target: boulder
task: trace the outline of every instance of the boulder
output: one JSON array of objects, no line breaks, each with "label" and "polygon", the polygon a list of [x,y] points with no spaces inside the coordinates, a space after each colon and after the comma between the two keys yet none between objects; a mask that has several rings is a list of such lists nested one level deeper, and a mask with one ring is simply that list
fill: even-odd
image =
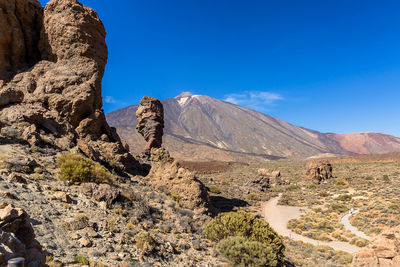
[{"label": "boulder", "polygon": [[153,148],[151,151],[151,169],[149,173],[146,177],[146,181],[150,186],[171,196],[180,204],[185,207],[194,210],[204,210],[204,212],[213,211],[213,208],[205,185],[195,177],[195,175],[188,170],[181,167],[177,161],[173,159],[165,148]]},{"label": "boulder", "polygon": [[262,176],[254,180],[249,181],[244,185],[247,187],[252,190],[249,191],[258,191],[265,192],[270,188],[271,184],[270,182],[270,178],[266,176]]},{"label": "boulder", "polygon": [[269,180],[270,185],[276,186],[277,185],[288,185],[290,182],[287,180],[283,179],[283,178],[280,171],[271,171],[267,169],[261,168],[259,169],[258,170],[258,176],[261,178],[268,178]]},{"label": "boulder", "polygon": [[10,258],[17,257],[25,257],[27,266],[44,266],[46,259],[46,255],[40,244],[35,239],[34,231],[30,221],[29,215],[23,210],[10,205],[9,205],[0,210],[0,255],[3,255],[0,265],[6,263]]},{"label": "boulder", "polygon": [[395,227],[384,231],[380,234],[372,238],[369,245],[356,253],[353,257],[352,267],[391,267],[400,266],[400,227]]},{"label": "boulder", "polygon": [[164,123],[164,112],[162,103],[158,99],[148,96],[144,96],[142,99],[136,112],[137,122],[136,130],[143,136],[147,143],[142,153],[146,155],[150,155],[151,148],[159,148],[162,146],[162,142]]},{"label": "boulder", "polygon": [[29,143],[32,146],[49,146],[64,150],[78,148],[89,158],[112,166],[117,170],[137,173],[141,167],[128,151],[114,129],[110,127],[106,121],[102,106],[101,83],[107,59],[106,33],[103,25],[95,11],[81,4],[76,0],[51,0],[43,10],[38,0],[0,0],[0,132],[3,137]]},{"label": "boulder", "polygon": [[306,167],[305,176],[314,183],[316,184],[320,184],[322,182],[331,178],[333,178],[333,170],[332,166],[328,160],[321,160],[317,161],[312,161],[307,163]]}]

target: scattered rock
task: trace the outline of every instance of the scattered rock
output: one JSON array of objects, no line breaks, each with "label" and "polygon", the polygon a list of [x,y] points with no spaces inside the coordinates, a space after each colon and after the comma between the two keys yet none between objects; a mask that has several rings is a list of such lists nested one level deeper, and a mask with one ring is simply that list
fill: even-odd
[{"label": "scattered rock", "polygon": [[57,199],[63,202],[68,203],[72,203],[73,201],[72,199],[67,193],[63,192],[57,192],[55,195],[56,199]]},{"label": "scattered rock", "polygon": [[72,220],[64,221],[60,224],[66,229],[70,231],[74,231],[81,230],[87,227],[88,225],[88,224],[87,220],[80,220],[70,219]]},{"label": "scattered rock", "polygon": [[333,174],[332,170],[333,170],[332,166],[328,160],[322,160],[318,161],[312,161],[308,163],[307,162],[305,174],[307,178],[316,184],[320,184],[322,182],[331,178],[333,178]]},{"label": "scattered rock", "polygon": [[163,131],[164,125],[164,112],[162,103],[158,99],[148,96],[144,96],[142,99],[136,112],[137,122],[136,130],[143,136],[147,143],[142,153],[148,155],[150,155],[151,148],[160,148],[162,144]]},{"label": "scattered rock", "polygon": [[245,186],[252,190],[249,191],[257,190],[256,191],[266,192],[271,186],[281,185],[285,185],[289,184],[289,181],[283,179],[281,175],[280,171],[270,171],[267,169],[260,168],[257,173],[258,173],[259,178],[253,180],[246,183]]},{"label": "scattered rock", "polygon": [[10,205],[0,210],[0,252],[3,256],[3,260],[0,264],[1,265],[11,258],[19,256],[26,259],[27,266],[43,266],[46,259],[46,255],[41,246],[35,239],[34,231],[30,222],[29,215],[23,210]]},{"label": "scattered rock", "polygon": [[367,267],[371,266],[382,267],[391,267],[400,266],[400,227],[396,227],[384,231],[380,234],[372,238],[369,245],[361,250],[355,254],[353,258],[352,267]]},{"label": "scattered rock", "polygon": [[9,180],[14,182],[26,184],[27,183],[25,178],[21,175],[16,173],[11,173],[8,177]]},{"label": "scattered rock", "polygon": [[87,237],[85,236],[83,237],[79,240],[80,244],[84,247],[91,247],[92,245],[92,241]]}]

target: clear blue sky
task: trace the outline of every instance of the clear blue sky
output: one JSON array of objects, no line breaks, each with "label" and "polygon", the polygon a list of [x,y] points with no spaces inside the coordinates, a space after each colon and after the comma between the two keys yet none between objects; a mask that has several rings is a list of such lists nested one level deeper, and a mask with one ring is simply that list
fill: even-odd
[{"label": "clear blue sky", "polygon": [[106,26],[109,51],[109,59],[103,83],[104,108],[106,112],[139,102],[143,94],[163,99],[173,97],[184,91],[188,91],[230,101],[256,109],[294,124],[324,132],[335,132],[339,133],[368,131],[383,132],[400,136],[400,0],[362,0],[281,0],[128,0],[122,1],[84,0],[81,2],[95,9]]}]

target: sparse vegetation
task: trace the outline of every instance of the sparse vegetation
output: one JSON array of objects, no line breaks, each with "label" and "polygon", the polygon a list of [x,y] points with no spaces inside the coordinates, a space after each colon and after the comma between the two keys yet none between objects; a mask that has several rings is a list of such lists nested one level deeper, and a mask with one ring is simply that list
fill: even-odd
[{"label": "sparse vegetation", "polygon": [[58,156],[57,162],[57,166],[59,169],[58,175],[61,180],[65,180],[74,183],[90,182],[101,183],[112,183],[111,175],[105,167],[96,162],[77,154],[62,154]]},{"label": "sparse vegetation", "polygon": [[249,200],[258,201],[260,200],[260,195],[256,193],[251,193],[247,195],[247,199]]},{"label": "sparse vegetation", "polygon": [[216,194],[220,194],[221,192],[221,191],[217,186],[213,185],[212,185],[208,187],[210,192]]},{"label": "sparse vegetation", "polygon": [[79,263],[83,265],[89,265],[89,261],[86,257],[82,256],[78,255],[80,256],[75,256],[74,259],[75,262],[78,263]]},{"label": "sparse vegetation", "polygon": [[142,251],[146,253],[151,253],[149,252],[153,251],[156,246],[156,243],[152,235],[148,232],[141,232],[136,235],[135,235],[134,239],[136,243],[137,247],[139,247]]}]

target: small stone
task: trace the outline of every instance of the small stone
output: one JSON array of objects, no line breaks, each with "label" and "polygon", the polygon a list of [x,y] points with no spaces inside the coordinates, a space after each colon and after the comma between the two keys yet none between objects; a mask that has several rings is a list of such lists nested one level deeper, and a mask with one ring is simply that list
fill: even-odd
[{"label": "small stone", "polygon": [[115,254],[113,254],[108,257],[112,260],[120,260],[119,256]]},{"label": "small stone", "polygon": [[12,173],[8,176],[8,180],[12,181],[13,182],[21,183],[25,184],[27,183],[25,178],[20,175],[16,173]]},{"label": "small stone", "polygon": [[90,229],[87,231],[87,235],[90,237],[95,238],[101,237],[100,236],[97,232],[92,229]]},{"label": "small stone", "polygon": [[78,240],[80,237],[80,235],[75,233],[76,234],[74,234],[70,237],[74,240]]},{"label": "small stone", "polygon": [[83,247],[91,247],[92,245],[92,244],[91,240],[87,237],[83,237],[79,240],[81,244]]},{"label": "small stone", "polygon": [[68,203],[72,203],[72,199],[71,198],[67,193],[63,192],[58,192],[53,196],[57,197],[55,198],[58,199],[62,201],[63,202]]}]

